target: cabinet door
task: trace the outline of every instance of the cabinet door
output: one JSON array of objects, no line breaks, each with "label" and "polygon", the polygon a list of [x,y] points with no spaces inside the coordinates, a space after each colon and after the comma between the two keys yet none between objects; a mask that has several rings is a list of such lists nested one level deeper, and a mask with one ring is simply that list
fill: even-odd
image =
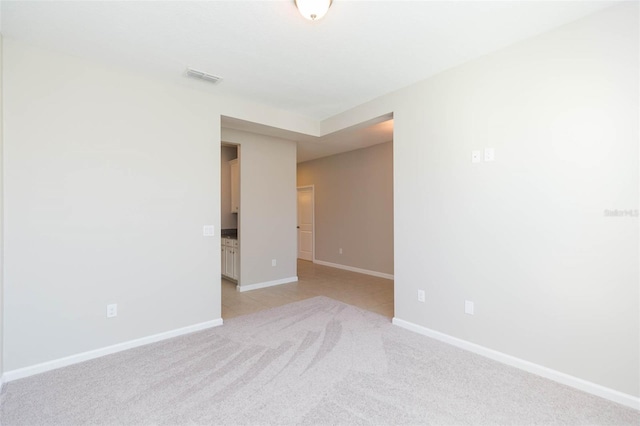
[{"label": "cabinet door", "polygon": [[231,180],[230,178],[231,186],[231,213],[239,213],[240,191],[240,185],[239,164],[238,160],[234,159],[229,162],[230,166],[231,173]]},{"label": "cabinet door", "polygon": [[237,244],[233,249],[234,262],[233,278],[238,281],[239,275],[239,266],[240,262],[239,255],[239,250]]},{"label": "cabinet door", "polygon": [[235,256],[234,254],[235,250],[234,248],[229,246],[225,246],[225,250],[226,254],[224,273],[225,275],[235,279],[233,275],[235,270]]},{"label": "cabinet door", "polygon": [[221,247],[221,274],[223,275],[227,275],[226,270],[226,248],[224,244],[224,242]]}]

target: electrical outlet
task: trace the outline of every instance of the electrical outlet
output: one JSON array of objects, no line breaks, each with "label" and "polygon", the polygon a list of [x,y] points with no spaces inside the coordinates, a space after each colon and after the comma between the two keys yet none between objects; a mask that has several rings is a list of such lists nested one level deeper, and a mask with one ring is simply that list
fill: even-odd
[{"label": "electrical outlet", "polygon": [[277,266],[277,261],[276,259],[272,259],[271,263],[273,267]]},{"label": "electrical outlet", "polygon": [[339,248],[339,254],[343,254],[343,249],[341,248]]},{"label": "electrical outlet", "polygon": [[465,300],[465,305],[464,310],[465,308],[465,314],[474,315],[474,302],[472,301]]},{"label": "electrical outlet", "polygon": [[117,315],[117,304],[108,304],[106,308],[106,317],[109,318],[116,317]]},{"label": "electrical outlet", "polygon": [[420,302],[425,302],[425,291],[423,290],[418,290],[417,295],[419,303]]}]

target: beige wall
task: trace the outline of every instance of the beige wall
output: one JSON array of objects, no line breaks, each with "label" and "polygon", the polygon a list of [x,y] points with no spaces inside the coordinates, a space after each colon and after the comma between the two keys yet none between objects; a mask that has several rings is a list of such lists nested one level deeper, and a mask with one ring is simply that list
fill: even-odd
[{"label": "beige wall", "polygon": [[[456,68],[325,121],[322,127],[324,133],[388,113],[394,112],[395,315],[399,319],[504,353],[629,395],[640,396],[639,226],[637,217],[606,217],[605,209],[639,209],[638,163],[639,71],[638,3],[625,3]],[[470,158],[472,150],[495,147],[496,162],[472,164]],[[464,315],[464,300],[475,301],[475,316]],[[417,302],[417,289],[426,290],[426,303]]]},{"label": "beige wall", "polygon": [[3,178],[4,174],[3,137],[3,116],[2,107],[3,101],[2,90],[3,74],[2,70],[3,58],[3,40],[1,32],[0,35],[0,383],[2,383],[2,375],[4,371],[3,355],[4,341],[4,324],[3,320],[4,316],[4,285],[4,264],[3,260],[4,254],[4,209]]},{"label": "beige wall", "polygon": [[[209,92],[193,90],[87,60],[64,55],[5,39],[3,52],[5,252],[4,267],[4,367],[7,372],[109,346],[220,319],[220,254],[219,233],[214,237],[202,237],[202,226],[220,224],[220,115],[268,122],[272,116],[287,130],[302,131],[310,125],[303,119],[267,107],[219,98]],[[255,281],[268,281],[282,275],[295,275],[295,237],[287,236],[294,230],[295,214],[295,144],[281,150],[279,143],[274,155],[289,160],[289,167],[277,162],[280,176],[268,182],[289,181],[290,201],[274,198],[292,213],[283,215],[288,229],[273,230],[269,246],[264,257],[250,251],[250,257],[264,263],[277,256],[279,268],[242,270],[243,275]],[[105,310],[108,303],[118,303],[118,317],[106,320]],[[268,167],[256,166],[257,175],[249,175],[248,180],[260,180],[262,172],[272,172]],[[264,153],[268,157],[269,146],[257,147],[253,164]],[[278,227],[282,218],[274,209],[275,220],[264,223]],[[270,201],[266,194],[254,211]],[[248,231],[263,225],[248,223]],[[263,244],[249,241],[247,247]]]},{"label": "beige wall", "polygon": [[[239,215],[240,263],[240,286],[245,286],[295,280],[297,271],[296,258],[296,143],[283,139],[223,128],[222,133],[222,141],[241,145],[239,149],[240,167],[240,211]],[[272,266],[272,259],[276,259],[276,266]]]},{"label": "beige wall", "polygon": [[[392,141],[371,147],[297,164],[297,186],[314,185],[315,197],[315,258],[318,260],[386,274],[393,274],[394,255],[393,242],[393,149]],[[344,253],[339,254],[340,247]]]},{"label": "beige wall", "polygon": [[231,193],[230,170],[229,161],[237,158],[237,147],[223,146],[221,148],[221,214],[221,229],[237,229],[238,215],[234,213],[231,213]]},{"label": "beige wall", "polygon": [[[220,289],[213,277],[220,277],[219,239],[202,237],[202,225],[219,223],[220,154],[219,117],[215,103],[204,94],[164,84],[66,56],[61,56],[5,40],[4,80],[6,244],[5,269],[5,363],[7,371],[146,336],[220,318]],[[105,319],[105,308],[108,303],[118,303],[118,318]]]}]

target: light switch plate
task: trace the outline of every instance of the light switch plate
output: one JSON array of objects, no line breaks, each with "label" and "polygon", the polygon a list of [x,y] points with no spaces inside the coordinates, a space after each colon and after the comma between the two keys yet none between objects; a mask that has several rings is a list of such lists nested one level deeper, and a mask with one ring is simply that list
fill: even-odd
[{"label": "light switch plate", "polygon": [[117,304],[108,304],[106,310],[106,317],[109,318],[116,317],[117,315]]},{"label": "light switch plate", "polygon": [[491,162],[495,160],[495,149],[493,148],[485,148],[484,151],[484,161],[487,162]]},{"label": "light switch plate", "polygon": [[474,302],[466,300],[465,301],[465,314],[474,315]]},{"label": "light switch plate", "polygon": [[215,234],[215,226],[213,225],[204,225],[203,228],[203,236],[214,236]]},{"label": "light switch plate", "polygon": [[479,150],[473,150],[472,153],[471,159],[472,163],[480,163],[481,161],[481,151]]}]

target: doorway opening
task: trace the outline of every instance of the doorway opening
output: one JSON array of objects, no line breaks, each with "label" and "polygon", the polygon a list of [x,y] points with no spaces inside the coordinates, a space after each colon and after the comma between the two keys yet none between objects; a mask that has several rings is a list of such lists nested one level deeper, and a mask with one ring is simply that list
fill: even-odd
[{"label": "doorway opening", "polygon": [[[243,292],[226,290],[223,278],[222,317],[246,314],[251,310],[290,302],[301,294],[315,294],[338,298],[343,297],[349,303],[392,317],[394,312],[393,129],[393,114],[391,113],[319,137],[310,136],[229,117],[222,117],[222,130],[228,129],[227,143],[246,131],[247,137],[258,140],[264,137],[282,139],[282,147],[294,140],[297,144],[296,155],[296,179],[287,191],[296,188],[296,196],[277,204],[284,207],[281,213],[292,220],[277,226],[272,224],[268,212],[253,210],[247,212],[286,235],[281,245],[286,245],[286,259],[293,260],[298,259],[295,280],[265,280],[269,285],[254,293],[247,274],[245,282],[247,289]],[[272,244],[259,244],[258,257],[247,257],[244,267],[257,268],[269,264],[273,269],[281,266],[281,258],[267,252],[273,251]],[[271,170],[275,176],[281,176],[280,170]],[[246,197],[254,189],[244,188]],[[258,263],[260,257],[265,257],[268,262]],[[293,235],[293,219],[297,228]]]}]

